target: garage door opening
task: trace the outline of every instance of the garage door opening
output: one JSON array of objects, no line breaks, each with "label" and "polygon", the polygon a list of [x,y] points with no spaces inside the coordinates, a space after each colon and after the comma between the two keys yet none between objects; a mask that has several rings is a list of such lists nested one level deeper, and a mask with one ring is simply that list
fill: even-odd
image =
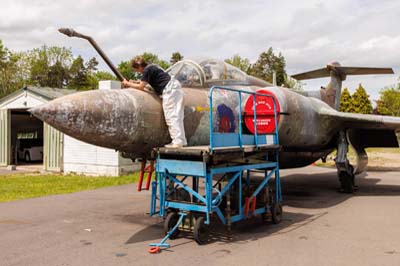
[{"label": "garage door opening", "polygon": [[27,165],[38,166],[38,168],[43,168],[43,122],[33,116],[25,109],[11,110],[11,163],[17,165]]}]

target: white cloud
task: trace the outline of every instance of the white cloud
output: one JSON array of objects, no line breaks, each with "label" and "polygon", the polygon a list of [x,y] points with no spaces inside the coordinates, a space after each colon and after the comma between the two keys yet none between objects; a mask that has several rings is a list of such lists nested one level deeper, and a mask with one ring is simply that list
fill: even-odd
[{"label": "white cloud", "polygon": [[[359,0],[355,1],[340,0],[332,1],[310,0],[306,1],[284,0],[278,2],[274,1],[251,0],[245,1],[234,0],[170,1],[153,0],[149,1],[129,0],[116,1],[100,0],[68,1],[33,0],[29,1],[17,0],[4,0],[0,12],[0,38],[10,50],[25,50],[38,47],[44,44],[71,47],[75,54],[82,54],[85,58],[96,56],[96,52],[86,41],[73,38],[68,38],[56,32],[59,27],[72,27],[81,32],[93,36],[114,62],[126,60],[143,51],[154,52],[167,61],[173,51],[180,51],[185,57],[210,56],[222,59],[238,54],[255,61],[260,53],[271,47],[285,56],[289,73],[301,72],[321,67],[333,61],[339,61],[343,65],[358,66],[389,66],[400,70],[400,30],[397,26],[400,22],[400,2],[396,0],[386,1]],[[375,86],[375,81],[379,81],[382,86],[393,83],[394,77],[383,76],[378,78],[366,77],[358,78],[366,88]],[[313,84],[321,81],[309,81]]]}]

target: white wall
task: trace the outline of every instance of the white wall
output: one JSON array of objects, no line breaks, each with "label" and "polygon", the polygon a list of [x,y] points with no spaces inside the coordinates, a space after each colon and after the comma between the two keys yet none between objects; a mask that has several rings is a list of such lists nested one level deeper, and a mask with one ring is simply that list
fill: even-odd
[{"label": "white wall", "polygon": [[100,147],[85,143],[64,134],[64,172],[69,173],[73,172],[75,173],[91,175],[104,175],[117,176],[121,174],[135,171],[139,168],[137,164],[133,164],[131,160],[121,158],[120,154],[114,150]]}]

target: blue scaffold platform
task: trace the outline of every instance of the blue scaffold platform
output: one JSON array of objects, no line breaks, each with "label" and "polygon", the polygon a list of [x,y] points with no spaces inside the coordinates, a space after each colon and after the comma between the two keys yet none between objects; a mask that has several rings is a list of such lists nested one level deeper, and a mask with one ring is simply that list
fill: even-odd
[{"label": "blue scaffold platform", "polygon": [[[256,216],[260,216],[275,223],[279,223],[282,218],[282,201],[279,171],[279,150],[278,125],[276,101],[273,95],[258,93],[225,87],[212,87],[209,93],[210,115],[210,145],[204,146],[194,146],[179,148],[156,148],[153,155],[156,159],[156,180],[152,182],[152,194],[150,210],[150,214],[164,217],[164,230],[167,236],[159,243],[151,243],[152,247],[170,247],[166,242],[168,238],[176,238],[181,230],[193,232],[194,238],[198,244],[204,244],[208,242],[210,224],[218,219],[230,229],[231,224]],[[271,97],[273,104],[272,120],[275,124],[274,131],[267,134],[259,134],[257,128],[257,108],[253,108],[254,134],[245,134],[243,129],[242,99],[250,94],[253,98],[256,107],[256,97]],[[213,94],[218,91],[228,91],[237,95],[238,99],[238,132],[223,133],[213,131]]]}]

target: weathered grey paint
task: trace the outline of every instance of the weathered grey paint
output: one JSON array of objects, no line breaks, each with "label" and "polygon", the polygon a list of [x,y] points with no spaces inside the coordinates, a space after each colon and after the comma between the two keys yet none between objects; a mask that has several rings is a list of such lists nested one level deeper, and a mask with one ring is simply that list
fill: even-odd
[{"label": "weathered grey paint", "polygon": [[[280,105],[279,140],[282,147],[280,166],[284,168],[306,166],[337,147],[338,132],[350,129],[381,129],[395,131],[400,131],[400,118],[350,114],[342,113],[337,111],[342,80],[348,75],[359,74],[391,73],[392,69],[342,67],[337,63],[333,63],[325,68],[297,75],[299,79],[331,76],[331,80],[326,89],[320,90],[320,95],[295,92],[286,88],[276,87],[254,77],[242,74],[241,79],[226,79],[228,66],[214,60],[199,61],[199,66],[196,62],[188,60],[187,64],[199,69],[201,84],[195,80],[183,79],[185,98],[185,117],[184,122],[188,146],[209,145],[209,88],[214,85],[226,86],[253,91],[262,88],[274,94]],[[162,146],[170,141],[161,106],[161,99],[152,93],[131,89],[122,90],[81,92],[57,99],[43,106],[30,110],[34,115],[63,132],[75,138],[92,144],[122,151],[127,156],[134,158],[145,157],[149,155],[152,148]],[[238,112],[244,111],[238,105],[238,96],[234,93],[219,92],[214,95],[213,110],[214,117],[216,117],[216,107],[223,104],[235,113],[236,131],[238,127]],[[205,70],[201,70],[200,64],[212,62],[216,66],[222,67],[217,78],[206,79]],[[171,72],[182,68],[183,61],[170,68]],[[243,105],[247,99],[243,96]],[[213,126],[217,123],[214,119]],[[233,71],[232,66],[228,67]]]},{"label": "weathered grey paint", "polygon": [[[383,119],[376,116],[370,117],[346,117],[337,112],[339,108],[342,81],[349,75],[382,74],[393,74],[393,69],[386,68],[341,67],[337,61],[321,69],[311,71],[292,76],[298,80],[331,76],[331,81],[326,88],[320,90],[320,95],[313,98],[307,98],[298,93],[294,93],[284,88],[273,89],[281,106],[281,120],[279,124],[280,134],[280,143],[283,147],[282,157],[292,161],[281,162],[280,166],[296,167],[303,166],[323,156],[336,147],[335,140],[339,131],[344,132],[349,128],[355,128],[350,123],[355,123],[362,126],[390,129],[396,132],[400,130],[400,119],[393,118]],[[166,128],[162,116],[160,101],[149,102],[150,97],[143,96],[143,101],[137,102],[134,94],[124,92],[117,95],[108,95],[118,100],[114,102],[106,100],[107,95],[86,95],[102,98],[99,102],[88,101],[84,99],[73,101],[69,98],[66,108],[60,108],[67,113],[60,113],[55,104],[39,109],[31,110],[35,115],[65,132],[77,138],[90,143],[123,151],[132,158],[146,156],[150,149],[166,142]],[[185,115],[185,128],[189,145],[197,145],[208,144],[208,125],[206,115],[196,111],[201,110],[207,110],[207,98],[204,91],[199,91],[192,97],[191,89],[187,88]],[[214,85],[221,85],[232,86],[241,84],[250,89],[250,86],[267,87],[271,85],[249,75],[244,79],[237,78],[227,79],[228,66],[224,63],[213,61],[212,65],[218,65],[224,68],[217,80],[212,77],[214,73],[205,70],[207,62],[203,62],[204,70],[200,68],[201,63],[192,62],[201,73],[201,84],[193,85],[199,82],[183,84],[191,87],[200,86],[207,89]],[[89,41],[119,78],[124,79],[90,36],[85,35],[66,28],[58,30],[66,36],[83,38]],[[236,97],[223,97],[223,103],[234,109],[233,103]],[[169,68],[170,74],[174,75],[179,72],[175,67],[182,69],[182,61]],[[113,111],[119,108],[121,103],[123,117],[119,117]],[[75,104],[82,108],[84,115],[79,115],[79,110],[75,108]],[[365,155],[360,149],[356,152],[361,158]],[[154,118],[154,121],[148,122],[145,116]],[[153,130],[156,125],[160,125],[160,131]],[[100,110],[99,104],[104,104],[105,109]],[[84,129],[86,123],[89,123],[90,129]],[[235,72],[244,75],[237,68]],[[51,109],[53,116],[47,115]],[[131,97],[132,103],[126,102]],[[148,136],[151,132],[156,134]],[[137,148],[142,151],[140,155]]]},{"label": "weathered grey paint", "polygon": [[[152,148],[164,145],[170,141],[162,112],[161,101],[159,97],[153,94],[133,89],[92,91],[73,94],[55,100],[43,106],[33,109],[32,113],[61,131],[73,137],[89,143],[122,151],[133,158],[144,157],[148,156]],[[279,125],[280,135],[280,142],[283,146],[282,158],[293,158],[297,156],[297,159],[281,160],[282,168],[304,166],[314,161],[335,148],[333,139],[340,130],[348,126],[350,120],[358,121],[361,127],[369,124],[367,118],[372,119],[371,124],[375,127],[388,127],[386,122],[394,120],[393,130],[400,129],[400,118],[382,118],[378,116],[366,116],[356,117],[338,112],[325,103],[317,99],[303,96],[286,88],[274,87],[265,88],[273,93],[279,102],[282,114]],[[185,96],[185,129],[189,145],[207,145],[209,141],[209,108],[208,89],[184,88]],[[223,103],[232,108],[237,108],[237,97],[231,94],[215,94],[215,107],[219,103]],[[253,91],[259,87],[244,87]]]}]

